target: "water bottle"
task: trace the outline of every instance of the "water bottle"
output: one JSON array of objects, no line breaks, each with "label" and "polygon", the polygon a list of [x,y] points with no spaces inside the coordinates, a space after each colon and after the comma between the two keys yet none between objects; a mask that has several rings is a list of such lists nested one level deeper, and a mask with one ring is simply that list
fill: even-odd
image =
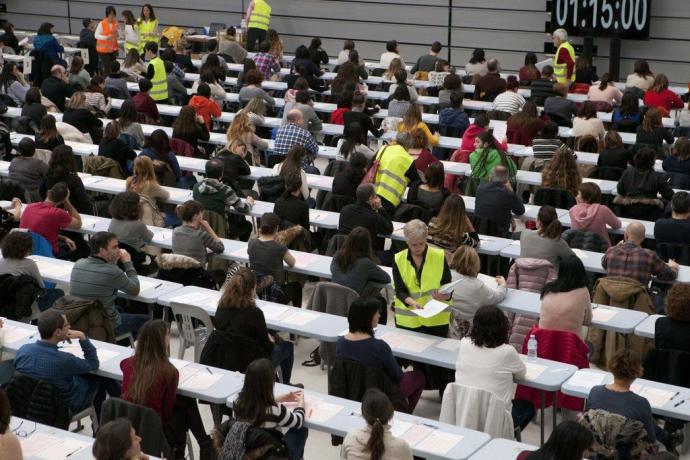
[{"label": "water bottle", "polygon": [[537,356],[538,356],[537,351],[538,344],[535,335],[531,334],[530,337],[528,341],[527,351],[528,361],[532,361],[536,360]]}]

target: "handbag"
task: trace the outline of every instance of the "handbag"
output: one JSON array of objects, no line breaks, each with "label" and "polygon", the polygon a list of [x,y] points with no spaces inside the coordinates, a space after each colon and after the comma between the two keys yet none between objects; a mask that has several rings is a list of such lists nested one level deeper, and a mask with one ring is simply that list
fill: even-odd
[{"label": "handbag", "polygon": [[380,166],[380,162],[383,155],[388,146],[385,146],[375,158],[363,178],[361,184],[374,183]]}]

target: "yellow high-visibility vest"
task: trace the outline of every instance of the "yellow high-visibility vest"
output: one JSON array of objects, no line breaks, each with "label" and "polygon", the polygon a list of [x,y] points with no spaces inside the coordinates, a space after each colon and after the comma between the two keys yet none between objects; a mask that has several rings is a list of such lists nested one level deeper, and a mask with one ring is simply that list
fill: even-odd
[{"label": "yellow high-visibility vest", "polygon": [[149,42],[154,42],[158,45],[160,39],[158,31],[158,19],[152,21],[148,21],[142,20],[138,21],[139,37],[139,47],[141,51],[143,51],[146,43]]},{"label": "yellow high-visibility vest", "polygon": [[[409,248],[395,254],[394,260],[404,284],[408,291],[410,296],[421,305],[425,305],[432,297],[433,292],[440,288],[444,269],[444,250],[428,246],[422,270],[420,282],[418,282],[415,268],[408,258]],[[412,312],[412,308],[396,297],[394,304],[396,325],[408,328],[418,328],[422,326],[430,327],[448,325],[450,321],[450,307],[438,314],[429,318],[423,318]],[[443,303],[450,304],[450,300]]]},{"label": "yellow high-visibility vest", "polygon": [[375,157],[379,159],[379,167],[375,179],[375,190],[376,194],[385,199],[393,205],[397,207],[401,200],[408,183],[406,173],[413,161],[413,159],[401,145],[390,145],[382,148]]},{"label": "yellow high-visibility vest", "polygon": [[574,64],[576,58],[574,49],[572,45],[568,42],[563,42],[558,48],[553,60],[554,76],[559,83],[569,84],[575,81],[575,72],[574,67],[572,74],[570,78],[567,77],[567,65],[564,63],[557,63],[558,57],[562,48],[567,50]]},{"label": "yellow high-visibility vest", "polygon": [[155,101],[160,101],[168,98],[168,85],[164,62],[160,57],[157,56],[151,60],[150,63],[154,68],[154,75],[151,81],[153,86],[150,92],[151,98]]},{"label": "yellow high-visibility vest", "polygon": [[254,7],[251,14],[250,18],[248,18],[248,22],[247,27],[265,30],[268,30],[270,22],[271,13],[272,7],[264,0],[254,0]]}]

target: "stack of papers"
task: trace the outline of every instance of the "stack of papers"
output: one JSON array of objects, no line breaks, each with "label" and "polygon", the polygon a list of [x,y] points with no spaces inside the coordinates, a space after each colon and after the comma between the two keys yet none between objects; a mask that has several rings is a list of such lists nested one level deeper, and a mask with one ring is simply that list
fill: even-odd
[{"label": "stack of papers", "polygon": [[206,390],[215,384],[222,378],[222,374],[209,372],[209,370],[202,369],[196,366],[186,365],[181,368],[178,368],[179,374],[179,386],[187,390]]},{"label": "stack of papers", "polygon": [[288,307],[286,312],[278,317],[273,319],[282,323],[287,324],[298,326],[302,326],[318,318],[319,314],[314,312],[308,311],[293,307]]},{"label": "stack of papers", "polygon": [[636,384],[631,385],[631,390],[641,396],[647,399],[652,407],[660,408],[670,401],[670,399],[674,396],[674,392],[648,386]]},{"label": "stack of papers", "polygon": [[594,322],[595,321],[604,323],[610,321],[614,316],[619,313],[615,310],[598,306],[592,310],[592,314]]},{"label": "stack of papers", "polygon": [[435,341],[432,339],[428,339],[420,337],[416,337],[410,334],[403,334],[395,332],[388,332],[379,338],[383,340],[392,348],[400,350],[421,353],[429,347],[433,345]]},{"label": "stack of papers", "polygon": [[[56,435],[39,432],[36,432],[25,438],[20,438],[20,441],[24,458],[52,460],[60,458],[67,458],[80,451],[91,446],[91,443],[85,440],[80,440],[68,437],[62,438]],[[24,422],[30,423],[30,427],[33,428],[33,422]]]}]

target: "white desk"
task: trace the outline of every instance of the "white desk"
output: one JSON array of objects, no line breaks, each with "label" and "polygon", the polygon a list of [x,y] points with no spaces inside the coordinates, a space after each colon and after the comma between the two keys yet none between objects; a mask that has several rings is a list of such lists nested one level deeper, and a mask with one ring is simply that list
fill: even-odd
[{"label": "white desk", "polygon": [[[636,379],[631,389],[649,400],[653,413],[660,416],[670,417],[690,422],[690,389],[673,385],[669,385],[643,379]],[[567,381],[563,385],[561,390],[564,394],[584,398],[588,397],[592,387],[610,383],[614,380],[611,373],[593,369],[581,369]],[[678,392],[678,396],[669,399]]]},{"label": "white desk", "polygon": [[[156,303],[158,298],[167,293],[180,289],[183,286],[180,284],[142,276],[138,276],[141,290],[137,296],[131,296],[122,292],[117,293],[119,297],[127,298],[150,304]],[[34,255],[28,257],[32,259],[38,264],[40,275],[44,280],[56,283],[64,283],[69,284],[72,270],[74,263],[70,261]]]},{"label": "white desk", "polygon": [[10,422],[9,431],[15,432],[26,433],[28,436],[18,436],[21,446],[24,460],[43,460],[48,458],[52,459],[89,460],[93,459],[91,452],[94,441],[94,438],[53,427],[18,417],[12,417]]},{"label": "white desk", "polygon": [[634,331],[635,335],[646,338],[654,339],[655,335],[655,322],[664,315],[654,314],[656,315],[650,315],[636,327]]},{"label": "white desk", "polygon": [[469,460],[515,460],[520,453],[524,451],[532,451],[537,450],[537,446],[510,440],[499,438],[494,438],[477,451]]},{"label": "white desk", "polygon": [[[414,455],[421,456],[429,460],[462,459],[467,459],[490,439],[487,434],[399,412],[395,412],[393,419],[394,430],[400,430],[404,439],[406,429],[412,428],[416,425],[428,429],[428,433],[418,442],[411,446]],[[316,392],[305,390],[305,406],[306,411],[305,424],[307,428],[343,437],[351,430],[364,427],[365,422],[361,415],[361,403]],[[285,394],[291,391],[302,391],[301,389],[281,384],[276,384],[274,392],[276,396]],[[444,452],[435,452],[443,441],[449,449]],[[227,406],[232,407],[236,395],[227,399]]]},{"label": "white desk", "polygon": [[[242,389],[242,374],[186,361],[171,359],[172,363],[180,370],[180,381],[178,389],[178,394],[217,404],[224,404],[228,397]],[[100,362],[99,369],[93,373],[112,379],[122,381],[122,372],[120,368],[120,362],[124,359],[132,356],[134,349],[100,341],[92,340],[92,344],[97,348]],[[14,321],[6,320],[5,327],[1,330],[3,335],[2,348],[15,353],[22,345],[37,341],[38,333],[36,326]]]}]

